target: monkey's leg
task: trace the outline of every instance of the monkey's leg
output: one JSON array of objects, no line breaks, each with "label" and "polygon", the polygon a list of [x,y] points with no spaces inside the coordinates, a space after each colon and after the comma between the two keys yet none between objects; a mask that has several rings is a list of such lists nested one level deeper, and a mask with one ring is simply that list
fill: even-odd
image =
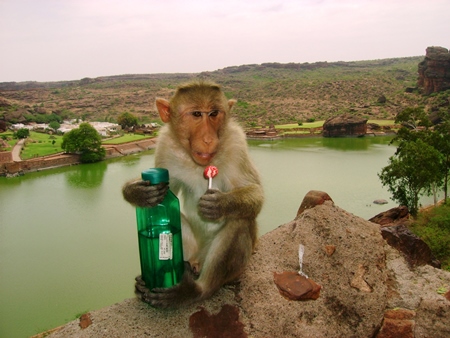
[{"label": "monkey's leg", "polygon": [[198,275],[200,271],[201,267],[198,257],[199,253],[199,250],[197,241],[190,225],[188,221],[185,216],[181,213],[182,231],[183,253],[184,262],[185,261],[189,262],[191,268],[194,274]]},{"label": "monkey's leg", "polygon": [[162,289],[155,289],[148,293],[143,294],[141,299],[154,307],[163,308],[177,307],[207,298],[211,296],[223,285],[238,278],[243,271],[252,253],[252,241],[249,229],[249,224],[247,220],[232,220],[227,223],[217,234],[211,242],[206,251],[202,251],[200,260],[204,259],[203,266],[199,277],[196,281],[191,271],[185,271],[182,282],[172,288]]}]

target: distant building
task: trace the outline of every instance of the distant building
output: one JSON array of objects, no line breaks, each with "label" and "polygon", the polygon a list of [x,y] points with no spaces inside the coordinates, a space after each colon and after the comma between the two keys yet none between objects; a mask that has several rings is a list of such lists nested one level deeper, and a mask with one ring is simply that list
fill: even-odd
[{"label": "distant building", "polygon": [[[106,137],[121,130],[121,126],[117,124],[108,122],[88,122],[101,136]],[[80,123],[73,120],[71,121],[66,121],[62,124],[58,130],[62,133],[65,133],[77,128],[78,128]]]}]

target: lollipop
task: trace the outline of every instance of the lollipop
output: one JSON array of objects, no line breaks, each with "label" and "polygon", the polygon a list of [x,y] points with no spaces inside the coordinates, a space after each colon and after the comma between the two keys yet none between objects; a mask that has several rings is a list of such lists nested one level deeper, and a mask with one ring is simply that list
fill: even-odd
[{"label": "lollipop", "polygon": [[212,178],[216,176],[218,174],[218,170],[217,167],[213,166],[207,166],[204,171],[204,177],[209,179],[208,189],[211,189],[212,185]]}]

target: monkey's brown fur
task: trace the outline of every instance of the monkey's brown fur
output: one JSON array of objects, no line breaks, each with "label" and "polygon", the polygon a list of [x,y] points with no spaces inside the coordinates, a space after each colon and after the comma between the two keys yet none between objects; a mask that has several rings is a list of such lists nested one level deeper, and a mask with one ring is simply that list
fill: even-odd
[{"label": "monkey's brown fur", "polygon": [[[175,307],[210,297],[224,284],[238,278],[247,264],[256,242],[257,234],[256,218],[260,211],[263,203],[263,192],[258,173],[249,158],[244,132],[230,116],[231,109],[235,101],[226,99],[218,84],[200,81],[180,86],[170,100],[156,99],[156,105],[161,118],[166,124],[161,130],[155,155],[155,166],[169,169],[171,190],[179,196],[182,203],[182,230],[185,261],[189,261],[193,271],[187,270],[181,283],[173,288],[148,290],[141,279],[137,279],[136,290],[139,297],[153,306],[162,308]],[[152,206],[165,195],[164,187],[148,186],[138,179],[125,184],[123,194],[126,200],[135,205],[144,206]],[[213,181],[213,189],[207,189],[207,182],[202,175],[206,165],[215,165],[220,171]],[[197,280],[192,272],[198,273]]]}]

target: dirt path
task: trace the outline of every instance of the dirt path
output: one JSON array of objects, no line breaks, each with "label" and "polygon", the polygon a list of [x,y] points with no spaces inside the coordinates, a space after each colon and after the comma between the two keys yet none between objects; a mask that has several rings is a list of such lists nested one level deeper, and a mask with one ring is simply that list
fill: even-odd
[{"label": "dirt path", "polygon": [[20,157],[20,153],[23,147],[25,140],[26,139],[20,139],[13,148],[12,153],[12,160],[16,162],[19,162],[23,160]]}]

